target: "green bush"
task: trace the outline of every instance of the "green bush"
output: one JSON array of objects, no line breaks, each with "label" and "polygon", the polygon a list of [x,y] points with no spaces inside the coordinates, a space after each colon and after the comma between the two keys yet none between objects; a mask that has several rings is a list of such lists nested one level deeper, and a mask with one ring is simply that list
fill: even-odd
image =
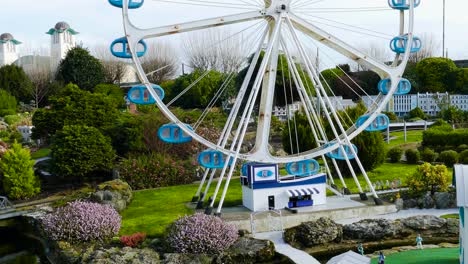
[{"label": "green bush", "polygon": [[427,162],[431,163],[435,161],[437,156],[437,153],[431,149],[429,148],[425,148],[421,153],[421,159],[425,162]]},{"label": "green bush", "polygon": [[57,132],[55,136],[51,149],[51,165],[53,171],[59,175],[67,177],[78,177],[81,179],[93,172],[98,171],[111,169],[115,158],[115,152],[112,148],[110,139],[106,137],[97,129],[93,127],[75,125],[71,126],[64,126],[63,130]]},{"label": "green bush", "polygon": [[399,147],[395,147],[391,149],[390,149],[387,155],[388,158],[390,158],[390,160],[393,164],[394,163],[400,162],[402,154],[403,154],[403,150]]},{"label": "green bush", "polygon": [[20,121],[21,121],[21,117],[17,115],[8,115],[4,117],[5,124],[6,122],[8,125],[12,125]]},{"label": "green bush", "polygon": [[444,163],[447,167],[451,167],[458,162],[458,154],[457,152],[452,150],[447,150],[449,151],[444,151],[440,153],[439,158],[440,161]]},{"label": "green bush", "polygon": [[466,150],[468,150],[468,145],[466,144],[461,144],[463,145],[459,145],[457,148],[457,152],[462,152]]},{"label": "green bush", "polygon": [[5,153],[0,161],[0,167],[3,177],[3,181],[2,181],[4,190],[8,197],[15,199],[25,199],[30,198],[36,195],[40,192],[40,183],[38,178],[34,174],[33,165],[34,167],[34,162],[30,156],[29,150],[22,148],[21,144],[15,142],[9,150]]},{"label": "green bush", "polygon": [[418,166],[417,170],[412,174],[408,176],[406,180],[408,186],[410,190],[413,194],[420,194],[429,191],[433,194],[437,191],[447,191],[448,187],[450,183],[450,175],[446,166],[442,165],[433,166],[427,162],[422,165]]},{"label": "green bush", "polygon": [[406,159],[408,164],[417,164],[420,160],[420,154],[418,150],[410,149],[409,149],[405,151],[405,153]]},{"label": "green bush", "polygon": [[468,150],[465,150],[460,153],[458,158],[459,162],[460,163],[464,164],[468,164]]},{"label": "green bush", "polygon": [[418,107],[415,108],[409,112],[409,117],[412,119],[417,119],[415,118],[421,119],[425,119],[426,117],[426,116],[422,109]]},{"label": "green bush", "polygon": [[195,179],[196,173],[196,166],[187,161],[175,160],[169,156],[164,156],[160,154],[151,154],[147,155],[134,156],[127,159],[123,159],[120,163],[119,168],[121,178],[125,181],[135,190],[154,188],[168,186],[192,183]]},{"label": "green bush", "polygon": [[436,129],[432,129],[432,128],[428,130],[423,132],[423,143],[422,141],[423,146],[434,146],[432,147],[441,146],[459,146],[468,142],[468,129],[450,130],[446,130],[450,128],[440,129],[444,127],[437,127]]},{"label": "green bush", "polygon": [[17,102],[15,97],[11,95],[8,91],[1,89],[0,90],[0,116],[14,115],[16,113],[17,107]]}]

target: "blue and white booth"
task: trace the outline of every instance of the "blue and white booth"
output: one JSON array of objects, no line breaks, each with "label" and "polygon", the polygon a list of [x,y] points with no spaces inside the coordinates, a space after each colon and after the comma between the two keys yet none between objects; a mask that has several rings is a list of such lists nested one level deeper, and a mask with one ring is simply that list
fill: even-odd
[{"label": "blue and white booth", "polygon": [[468,212],[468,165],[455,165],[454,168],[456,180],[457,201],[457,205],[459,208],[460,218],[459,216],[460,222],[459,226],[460,228],[459,236],[460,242],[460,248],[459,255],[460,263],[463,264],[465,259],[468,259],[468,243],[465,241],[468,241],[468,233],[467,222],[465,216]]},{"label": "blue and white booth", "polygon": [[302,175],[295,175],[280,177],[277,164],[268,164],[248,163],[243,166],[241,179],[243,198],[243,205],[253,211],[263,211],[273,209],[295,208],[318,205],[326,203],[326,173],[317,173],[318,170],[314,171],[307,175],[301,171]]}]

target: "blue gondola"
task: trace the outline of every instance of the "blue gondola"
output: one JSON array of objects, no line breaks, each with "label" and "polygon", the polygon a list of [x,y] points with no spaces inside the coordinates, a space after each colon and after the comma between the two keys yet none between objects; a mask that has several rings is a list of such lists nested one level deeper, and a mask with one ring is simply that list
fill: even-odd
[{"label": "blue gondola", "polygon": [[[411,91],[412,87],[412,86],[409,80],[402,78],[399,83],[396,91],[393,95],[403,95],[407,94]],[[384,79],[380,81],[378,85],[378,89],[382,94],[386,95],[391,87],[391,80],[389,79]]]},{"label": "blue gondola", "polygon": [[[207,150],[201,153],[200,153],[198,157],[198,161],[200,165],[206,168],[215,169],[221,169],[225,166],[226,162],[226,159],[223,153],[218,151],[212,150]],[[233,164],[232,163],[232,160],[230,160],[229,165]]]},{"label": "blue gondola", "polygon": [[[125,37],[114,40],[111,45],[110,48],[111,53],[116,57],[121,58],[125,58],[127,59],[132,58],[132,55],[129,48],[128,41],[126,37]],[[143,51],[138,51],[137,54],[138,57],[141,57],[145,55],[147,50],[147,44],[142,40],[141,39],[138,43],[143,49]]]},{"label": "blue gondola", "polygon": [[[135,9],[139,8],[143,5],[144,1],[145,0],[129,0],[128,3],[128,8],[131,9]],[[114,6],[120,8],[124,7],[123,6],[123,0],[109,0],[109,3]]]},{"label": "blue gondola", "polygon": [[243,164],[241,168],[241,172],[243,176],[247,176],[248,172],[248,166],[251,165],[255,165],[260,164],[262,163],[253,162],[249,162],[244,164]]},{"label": "blue gondola", "polygon": [[[390,124],[390,120],[385,114],[381,114],[376,117],[376,119],[364,130],[370,132],[381,131],[387,129]],[[362,116],[357,120],[356,125],[358,127],[362,126],[368,119],[371,115],[366,115]]]},{"label": "blue gondola", "polygon": [[[408,36],[406,33],[405,35],[399,36],[396,37],[391,40],[390,45],[391,50],[398,54],[405,53],[408,41]],[[417,37],[413,37],[413,42],[410,51],[412,53],[419,52],[422,47],[422,40]]]},{"label": "blue gondola", "polygon": [[[138,85],[140,86],[135,86],[130,89],[128,93],[128,97],[129,101],[135,104],[144,105],[148,105],[155,104],[156,100],[152,97],[147,88],[145,85]],[[155,91],[161,100],[163,100],[165,95],[165,93],[163,89],[159,86],[154,84],[150,84]]]},{"label": "blue gondola", "polygon": [[[408,10],[410,7],[410,1],[408,0],[388,0],[388,3],[391,8],[399,10]],[[417,7],[420,5],[421,0],[415,0],[414,6]]]},{"label": "blue gondola", "polygon": [[[158,131],[158,136],[161,141],[168,143],[177,144],[190,142],[192,141],[192,137],[185,133],[178,125],[171,123],[172,124],[167,124],[160,127]],[[190,130],[194,130],[193,129],[190,125],[186,124],[185,124]]]},{"label": "blue gondola", "polygon": [[319,163],[316,160],[312,159],[310,160],[306,160],[297,162],[289,163],[286,166],[286,170],[288,174],[297,176],[301,177],[313,175],[318,173],[320,167]]},{"label": "blue gondola", "polygon": [[[343,149],[344,149],[346,154],[343,154],[341,148],[338,148],[326,154],[327,157],[338,160],[345,160],[346,155],[348,158],[349,159],[354,159],[355,157],[352,152],[349,146],[347,145],[343,145]],[[356,154],[358,153],[358,149],[357,148],[353,143],[352,146],[354,149]],[[326,146],[329,144],[325,145]]]}]

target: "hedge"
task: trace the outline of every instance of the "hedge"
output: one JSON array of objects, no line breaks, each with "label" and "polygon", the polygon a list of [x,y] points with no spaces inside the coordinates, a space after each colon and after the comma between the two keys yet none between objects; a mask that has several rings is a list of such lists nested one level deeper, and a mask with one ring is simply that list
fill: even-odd
[{"label": "hedge", "polygon": [[423,146],[459,146],[468,142],[468,129],[448,131],[436,129],[430,129],[423,132],[423,143],[422,141]]}]

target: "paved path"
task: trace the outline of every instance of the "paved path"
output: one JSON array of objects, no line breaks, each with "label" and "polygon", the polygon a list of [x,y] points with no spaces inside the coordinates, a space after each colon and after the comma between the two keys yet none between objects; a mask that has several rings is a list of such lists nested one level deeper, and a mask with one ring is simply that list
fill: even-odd
[{"label": "paved path", "polygon": [[350,224],[365,219],[375,219],[380,218],[392,220],[397,219],[405,218],[413,216],[422,215],[430,215],[439,216],[449,214],[458,214],[459,210],[456,208],[449,209],[413,209],[401,210],[395,213],[385,214],[362,218],[352,218],[348,219],[336,220],[337,223],[344,224]]},{"label": "paved path", "polygon": [[282,232],[267,232],[265,233],[257,233],[254,237],[258,239],[264,239],[269,240],[273,242],[275,246],[275,251],[290,258],[294,262],[297,264],[321,264],[317,260],[307,253],[303,251],[297,249],[291,246],[285,242],[282,236]]}]

